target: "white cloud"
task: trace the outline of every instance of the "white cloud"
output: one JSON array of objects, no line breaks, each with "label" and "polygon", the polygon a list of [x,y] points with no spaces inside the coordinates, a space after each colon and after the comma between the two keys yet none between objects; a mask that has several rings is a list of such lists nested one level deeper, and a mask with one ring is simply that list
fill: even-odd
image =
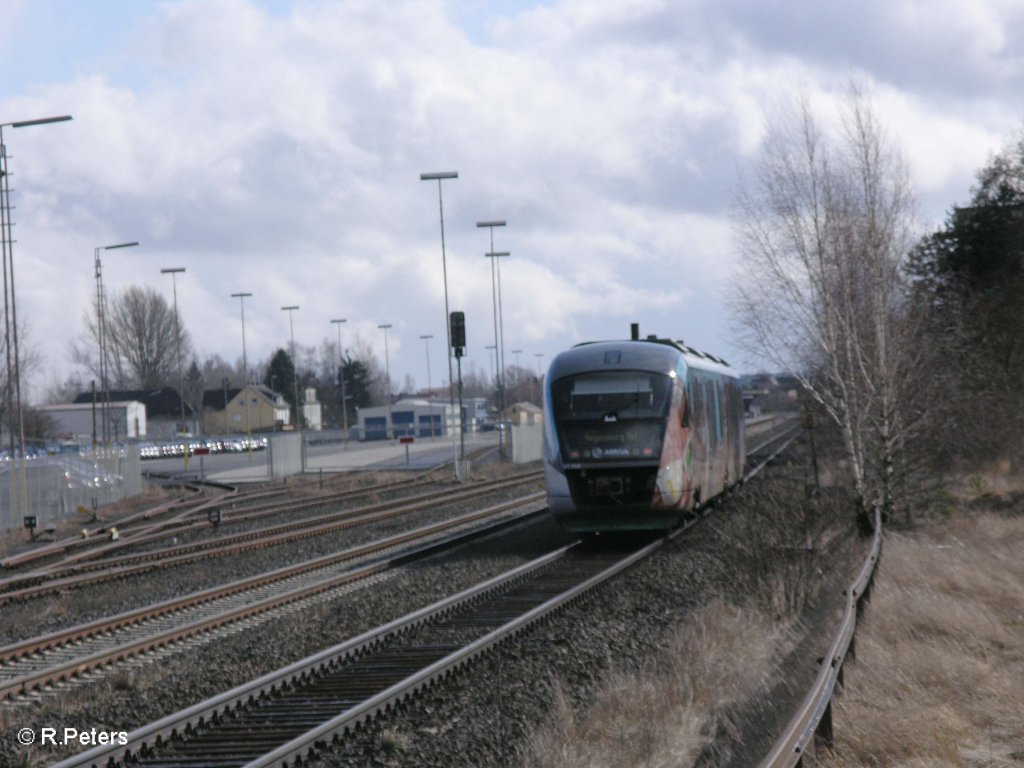
[{"label": "white cloud", "polygon": [[[880,3],[875,12],[841,12],[836,21],[811,2],[769,16],[760,3],[566,1],[534,6],[464,2],[308,2],[269,7],[256,0],[190,0],[143,6],[137,25],[124,33],[128,55],[112,60],[98,43],[70,76],[23,88],[8,82],[0,91],[0,109],[18,117],[71,112],[75,122],[6,134],[19,180],[18,304],[52,368],[65,368],[65,349],[93,295],[92,249],[99,244],[138,238],[143,247],[105,258],[105,278],[112,290],[132,282],[162,286],[159,268],[174,264],[188,268],[179,290],[183,317],[202,351],[236,359],[241,343],[236,290],[254,292],[245,312],[250,359],[264,358],[287,340],[287,319],[278,307],[296,302],[295,339],[306,346],[335,338],[330,318],[347,317],[346,333],[358,334],[383,355],[378,323],[389,322],[393,379],[420,371],[420,333],[444,338],[437,185],[418,181],[420,171],[458,170],[461,178],[443,184],[451,308],[466,310],[474,342],[484,347],[493,332],[487,234],[474,226],[479,219],[506,218],[510,226],[495,233],[495,247],[513,252],[502,266],[506,346],[547,355],[583,338],[623,336],[631,320],[732,355],[720,299],[732,265],[727,206],[735,176],[759,147],[766,104],[802,84],[826,107],[840,99],[851,74],[871,82],[884,121],[905,147],[917,185],[940,210],[962,194],[979,164],[1017,124],[1005,105],[1007,88],[1020,82],[1019,13],[1011,3],[951,4],[935,15],[918,2]],[[959,40],[968,73],[989,75],[966,92],[948,53]]]}]

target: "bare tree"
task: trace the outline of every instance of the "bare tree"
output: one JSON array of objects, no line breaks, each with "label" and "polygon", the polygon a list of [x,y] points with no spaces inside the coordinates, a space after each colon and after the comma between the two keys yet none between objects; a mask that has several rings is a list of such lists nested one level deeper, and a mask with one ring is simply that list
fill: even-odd
[{"label": "bare tree", "polygon": [[204,359],[201,369],[201,377],[208,387],[221,387],[225,378],[229,387],[240,387],[244,384],[243,361],[240,355],[234,364],[225,361],[219,354],[213,354]]},{"label": "bare tree", "polygon": [[[122,293],[115,294],[108,303],[106,327],[108,378],[108,385],[117,388],[157,388],[167,385],[178,386],[177,361],[178,349],[174,311],[160,293],[149,287],[131,286]],[[85,329],[83,336],[71,346],[71,358],[99,378],[99,339],[94,302],[93,313],[87,313],[84,319]],[[183,326],[180,330],[180,345],[182,360],[192,357],[190,336]]]},{"label": "bare tree", "polygon": [[921,348],[913,343],[914,329],[907,314],[901,264],[910,244],[913,207],[909,181],[901,156],[887,145],[877,119],[861,94],[852,88],[836,138],[826,136],[806,97],[799,98],[789,113],[771,122],[753,184],[741,184],[734,225],[745,272],[737,282],[734,303],[746,348],[795,375],[840,429],[861,516],[871,504],[879,503],[887,514],[892,511],[894,474],[900,452],[918,420],[914,405],[912,377]]}]

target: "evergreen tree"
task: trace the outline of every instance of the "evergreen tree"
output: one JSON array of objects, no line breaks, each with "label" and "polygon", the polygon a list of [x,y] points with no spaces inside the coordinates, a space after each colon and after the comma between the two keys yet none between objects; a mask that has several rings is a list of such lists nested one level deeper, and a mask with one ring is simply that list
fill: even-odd
[{"label": "evergreen tree", "polygon": [[969,205],[952,209],[941,229],[921,239],[911,254],[909,271],[914,280],[915,300],[946,353],[946,390],[950,392],[947,420],[955,434],[956,451],[984,459],[1018,453],[1023,449],[1024,401],[1019,383],[1024,377],[1024,314],[1020,310],[1020,297],[1024,291],[1024,138],[998,153],[978,174]]},{"label": "evergreen tree", "polygon": [[292,415],[301,416],[298,405],[295,401],[296,384],[294,363],[290,355],[283,349],[278,349],[271,358],[263,382],[267,387],[280,394],[292,409]]},{"label": "evergreen tree", "polygon": [[202,372],[199,367],[197,360],[193,359],[185,375],[184,388],[184,392],[183,396],[186,403],[196,415],[201,415],[203,403],[204,379]]},{"label": "evergreen tree", "polygon": [[371,406],[371,374],[369,366],[364,362],[347,355],[342,362],[342,374],[344,378],[348,418],[349,425],[355,424],[356,408]]}]

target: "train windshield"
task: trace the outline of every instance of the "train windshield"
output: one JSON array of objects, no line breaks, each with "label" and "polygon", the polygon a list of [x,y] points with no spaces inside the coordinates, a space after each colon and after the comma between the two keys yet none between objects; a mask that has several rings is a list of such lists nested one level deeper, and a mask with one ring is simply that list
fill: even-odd
[{"label": "train windshield", "polygon": [[566,462],[658,459],[672,393],[672,381],[667,375],[638,371],[613,371],[581,374],[564,378],[552,383],[553,410],[563,458]]}]

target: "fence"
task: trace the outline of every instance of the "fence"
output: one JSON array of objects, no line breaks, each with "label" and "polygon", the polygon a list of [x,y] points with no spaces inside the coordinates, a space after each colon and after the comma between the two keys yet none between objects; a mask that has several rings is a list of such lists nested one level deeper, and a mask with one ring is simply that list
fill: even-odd
[{"label": "fence", "polygon": [[22,526],[25,515],[34,515],[40,529],[76,514],[81,506],[87,510],[142,492],[141,472],[234,484],[265,481],[302,473],[392,469],[424,470],[452,462],[462,449],[469,453],[488,448],[500,449],[501,458],[523,463],[541,459],[542,431],[541,426],[503,428],[460,435],[430,436],[399,435],[390,439],[362,439],[358,429],[275,433],[267,435],[195,438],[157,442],[142,442],[108,452],[59,454],[26,459],[20,463],[0,462],[0,530]]},{"label": "fence", "polygon": [[118,450],[65,453],[4,459],[0,464],[0,530],[24,526],[26,517],[34,517],[37,529],[42,530],[82,510],[88,513],[100,506],[140,493],[142,488],[139,450],[137,445]]},{"label": "fence", "polygon": [[882,522],[878,508],[874,510],[874,535],[871,547],[857,577],[845,592],[846,603],[843,618],[826,655],[820,661],[820,669],[814,684],[803,700],[798,710],[758,768],[795,768],[804,766],[804,759],[814,752],[818,745],[828,748],[834,747],[832,713],[832,701],[838,687],[843,685],[843,663],[854,655],[856,624],[869,597],[882,546]]}]

